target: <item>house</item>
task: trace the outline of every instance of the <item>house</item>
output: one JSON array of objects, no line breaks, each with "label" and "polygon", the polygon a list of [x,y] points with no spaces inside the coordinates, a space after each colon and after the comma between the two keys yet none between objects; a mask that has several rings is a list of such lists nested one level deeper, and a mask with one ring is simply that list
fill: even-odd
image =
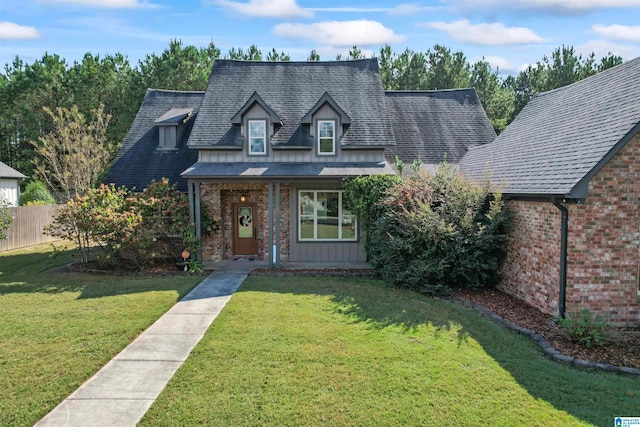
[{"label": "house", "polygon": [[20,188],[19,184],[20,180],[27,178],[26,176],[2,162],[0,162],[0,199],[8,202],[9,206],[19,206],[20,202]]},{"label": "house", "polygon": [[585,309],[603,315],[617,326],[636,325],[640,322],[639,284],[640,251],[640,62],[638,58],[573,84],[534,96],[514,121],[492,143],[470,150],[463,158],[460,167],[464,174],[480,179],[489,174],[508,200],[508,206],[513,215],[513,228],[508,240],[508,256],[501,270],[501,289],[554,316]]},{"label": "house", "polygon": [[[267,260],[274,266],[283,261],[365,261],[364,235],[355,216],[343,206],[342,184],[344,177],[395,173],[393,163],[396,156],[409,163],[419,158],[428,163],[459,160],[469,147],[490,142],[496,137],[473,89],[417,92],[384,92],[376,58],[350,61],[314,62],[263,62],[215,60],[205,93],[190,93],[149,90],[106,182],[142,188],[153,179],[168,178],[188,191],[193,221],[198,231],[202,212],[220,221],[220,230],[211,236],[203,236],[202,260],[220,260],[248,256]],[[166,148],[166,127],[176,124],[176,145]]]},{"label": "house", "polygon": [[149,89],[146,93],[140,108],[104,182],[133,189],[141,190],[147,187],[151,181],[159,181],[163,178],[170,178],[172,183],[178,183],[178,188],[187,191],[186,181],[178,179],[180,173],[197,161],[198,152],[187,148],[186,142],[193,126],[194,121],[205,92],[193,92]]}]

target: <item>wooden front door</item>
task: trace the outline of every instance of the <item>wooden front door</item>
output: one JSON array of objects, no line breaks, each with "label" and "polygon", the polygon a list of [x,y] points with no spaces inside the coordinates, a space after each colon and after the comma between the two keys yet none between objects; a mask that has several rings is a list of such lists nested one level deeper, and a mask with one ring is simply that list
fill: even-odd
[{"label": "wooden front door", "polygon": [[234,205],[233,234],[233,247],[234,255],[258,255],[257,209],[255,204],[247,203],[243,203]]}]

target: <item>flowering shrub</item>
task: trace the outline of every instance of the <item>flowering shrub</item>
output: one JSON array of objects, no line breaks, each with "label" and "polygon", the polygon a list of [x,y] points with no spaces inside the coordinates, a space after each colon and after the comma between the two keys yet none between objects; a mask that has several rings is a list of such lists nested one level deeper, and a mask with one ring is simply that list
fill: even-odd
[{"label": "flowering shrub", "polygon": [[[88,262],[88,249],[94,245],[99,248],[98,261],[103,264],[110,264],[122,259],[127,259],[139,267],[158,259],[172,259],[178,261],[183,250],[195,251],[199,245],[189,219],[189,209],[187,195],[182,193],[164,179],[160,182],[153,182],[140,193],[133,193],[124,188],[102,185],[98,188],[89,190],[85,196],[72,199],[60,209],[58,216],[46,230],[48,234],[74,241],[78,244],[83,262]],[[203,223],[209,229],[215,229],[217,224],[203,215],[206,219]]]},{"label": "flowering shrub", "polygon": [[505,254],[507,218],[500,194],[492,194],[487,186],[479,186],[463,179],[455,169],[444,162],[433,175],[416,173],[389,189],[380,204],[384,212],[375,223],[369,255],[372,264],[384,278],[396,284],[406,286],[428,294],[438,294],[447,293],[451,285],[458,285],[474,288],[495,284],[497,280],[497,269]]}]

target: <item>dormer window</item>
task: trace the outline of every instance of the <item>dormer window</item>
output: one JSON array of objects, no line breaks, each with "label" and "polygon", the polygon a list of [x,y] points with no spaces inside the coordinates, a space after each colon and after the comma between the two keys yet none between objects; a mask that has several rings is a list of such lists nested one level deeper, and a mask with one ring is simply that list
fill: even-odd
[{"label": "dormer window", "polygon": [[171,109],[153,121],[158,128],[158,133],[159,137],[158,142],[158,150],[173,150],[177,149],[177,145],[179,130],[192,116],[193,108],[181,108],[177,109]]},{"label": "dormer window", "polygon": [[335,121],[331,120],[319,120],[317,125],[318,129],[318,155],[335,155]]},{"label": "dormer window", "polygon": [[249,155],[266,155],[266,120],[248,120],[248,145]]}]

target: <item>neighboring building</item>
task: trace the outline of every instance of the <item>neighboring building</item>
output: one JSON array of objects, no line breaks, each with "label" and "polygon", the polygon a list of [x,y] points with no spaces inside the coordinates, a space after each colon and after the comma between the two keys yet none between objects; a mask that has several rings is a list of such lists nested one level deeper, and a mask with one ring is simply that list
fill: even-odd
[{"label": "neighboring building", "polygon": [[465,174],[478,178],[488,173],[501,188],[513,216],[513,229],[509,237],[507,259],[501,270],[501,289],[528,302],[545,312],[555,315],[578,311],[584,308],[603,315],[619,326],[639,324],[640,211],[640,57],[568,86],[536,95],[516,118],[493,143],[470,150],[459,165]]},{"label": "neighboring building", "polygon": [[20,186],[19,184],[21,180],[27,178],[26,176],[2,162],[0,162],[0,198],[8,202],[10,206],[19,206],[20,202]]},{"label": "neighboring building", "polygon": [[[198,224],[202,205],[206,205],[206,213],[220,221],[222,229],[211,236],[203,236],[203,260],[217,260],[248,256],[269,260],[273,266],[285,261],[365,261],[364,236],[356,218],[343,207],[342,182],[345,177],[395,173],[391,163],[396,155],[408,164],[419,158],[425,163],[434,164],[446,158],[455,164],[470,146],[489,143],[495,135],[473,89],[417,92],[384,92],[376,59],[349,61],[315,62],[259,62],[216,59],[205,94],[149,90],[106,182],[142,189],[153,179],[168,178],[189,192],[193,220]],[[178,123],[175,149],[166,147],[166,126]],[[188,116],[185,109],[193,109]]]}]

